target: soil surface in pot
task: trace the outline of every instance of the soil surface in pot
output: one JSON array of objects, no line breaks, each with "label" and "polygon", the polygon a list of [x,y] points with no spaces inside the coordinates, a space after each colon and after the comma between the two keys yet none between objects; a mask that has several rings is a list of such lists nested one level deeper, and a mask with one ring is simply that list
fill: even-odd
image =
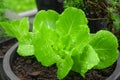
[{"label": "soil surface in pot", "polygon": [[[20,79],[21,80],[58,80],[56,76],[56,73],[57,69],[55,65],[54,65],[50,67],[44,67],[38,62],[37,61],[35,58],[36,57],[31,56],[33,57],[22,57],[18,56],[14,62],[13,61],[12,68],[14,72]],[[116,62],[114,65],[108,68],[101,70],[91,70],[86,73],[86,78],[82,78],[79,74],[71,71],[65,79],[62,80],[104,80],[109,76],[111,75],[115,68],[116,64]]]}]

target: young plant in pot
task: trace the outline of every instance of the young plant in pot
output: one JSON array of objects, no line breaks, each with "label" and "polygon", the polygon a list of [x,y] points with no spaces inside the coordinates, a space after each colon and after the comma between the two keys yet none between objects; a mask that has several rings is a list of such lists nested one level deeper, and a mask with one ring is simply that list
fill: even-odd
[{"label": "young plant in pot", "polygon": [[[11,61],[10,54],[11,54],[15,53],[16,49],[19,55],[24,57],[25,56],[35,56],[38,61],[39,62],[44,66],[49,67],[47,66],[56,65],[57,67],[57,78],[61,80],[62,79],[63,79],[67,76],[70,71],[73,71],[79,73],[83,78],[87,78],[85,75],[88,70],[93,69],[98,69],[98,70],[106,68],[112,65],[117,61],[119,53],[118,52],[118,42],[116,37],[110,32],[105,30],[101,30],[96,33],[92,34],[90,32],[87,19],[83,11],[79,9],[71,7],[70,7],[66,9],[65,9],[63,13],[59,14],[53,10],[47,10],[49,11],[42,10],[36,14],[33,24],[33,31],[29,33],[29,27],[28,18],[24,18],[20,21],[16,20],[11,22],[2,22],[1,24],[2,26],[10,36],[16,37],[18,41],[18,46],[17,44],[15,45],[8,51],[4,58],[3,63],[3,67],[7,77],[11,80],[19,80],[21,79],[16,76],[15,76],[14,72],[10,72],[12,71],[11,66],[10,67],[6,66],[4,62],[8,61],[9,62]],[[119,69],[115,69],[115,70],[107,80],[114,80],[118,78],[120,73]],[[118,68],[120,64],[119,65],[119,60],[118,60],[116,68]],[[13,77],[10,75],[14,75]],[[6,56],[9,55],[9,57]],[[10,71],[7,70],[10,69]],[[73,80],[75,79],[70,79]]]}]

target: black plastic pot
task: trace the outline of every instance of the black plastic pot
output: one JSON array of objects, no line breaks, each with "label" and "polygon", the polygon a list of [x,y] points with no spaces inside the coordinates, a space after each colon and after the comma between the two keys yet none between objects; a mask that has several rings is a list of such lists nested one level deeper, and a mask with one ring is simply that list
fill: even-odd
[{"label": "black plastic pot", "polygon": [[[20,80],[14,73],[11,68],[11,64],[14,60],[16,57],[17,56],[16,51],[18,44],[17,42],[16,44],[11,47],[8,51],[4,57],[3,62],[3,67],[4,73],[6,78],[2,80]],[[111,74],[112,75],[105,80],[120,80],[119,76],[120,78],[120,54],[117,62],[117,65],[115,71]]]},{"label": "black plastic pot", "polygon": [[38,11],[42,10],[46,10],[51,9],[57,11],[59,13],[61,13],[63,10],[63,0],[36,0],[36,3]]},{"label": "black plastic pot", "polygon": [[0,56],[0,80],[2,80],[4,78],[4,74],[2,73],[3,71],[2,63],[3,61],[3,56]]},{"label": "black plastic pot", "polygon": [[[4,55],[2,53],[0,56],[0,80],[5,80],[5,76],[3,72],[3,61]],[[0,47],[4,46],[11,42],[15,42],[17,40],[14,38],[9,38],[1,42],[0,40]]]},{"label": "black plastic pot", "polygon": [[11,68],[11,64],[12,62],[15,58],[17,54],[15,54],[16,52],[16,48],[17,50],[18,43],[17,43],[11,47],[7,52],[4,57],[3,62],[3,69],[4,77],[6,77],[2,80],[20,80],[14,73]]},{"label": "black plastic pot", "polygon": [[104,30],[106,28],[107,24],[107,20],[88,20],[88,25],[90,29],[91,34],[92,33],[95,33],[100,30]]}]

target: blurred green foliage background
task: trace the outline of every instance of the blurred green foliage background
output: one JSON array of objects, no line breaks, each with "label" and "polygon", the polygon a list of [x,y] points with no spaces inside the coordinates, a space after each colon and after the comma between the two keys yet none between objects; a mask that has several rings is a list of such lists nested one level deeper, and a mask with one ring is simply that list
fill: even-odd
[{"label": "blurred green foliage background", "polygon": [[[36,5],[36,4],[35,0],[0,0],[0,22],[4,21],[8,21],[8,20],[5,15],[5,12],[8,10],[12,11],[16,13],[23,12],[29,10],[31,10],[37,8]],[[0,43],[3,42],[3,41],[8,39],[9,38],[8,34],[7,36],[5,32],[0,26]]]},{"label": "blurred green foliage background", "polygon": [[11,10],[17,12],[21,12],[29,10],[36,8],[36,5],[35,0],[4,0],[6,7]]}]

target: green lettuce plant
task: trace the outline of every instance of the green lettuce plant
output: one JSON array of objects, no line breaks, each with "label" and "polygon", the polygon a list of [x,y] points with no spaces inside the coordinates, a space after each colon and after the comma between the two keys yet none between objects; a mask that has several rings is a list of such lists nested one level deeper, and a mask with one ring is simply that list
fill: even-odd
[{"label": "green lettuce plant", "polygon": [[28,18],[24,18],[20,21],[4,22],[1,23],[2,26],[10,36],[13,36],[17,38],[19,43],[18,50],[17,50],[19,55],[24,56],[29,56],[34,55],[40,63],[44,66],[50,66],[56,63],[57,69],[58,67],[57,74],[58,79],[63,79],[70,71],[71,70],[80,73],[84,78],[86,72],[91,69],[102,69],[110,66],[117,60],[118,56],[118,43],[117,39],[111,32],[103,30],[99,31],[95,34],[91,34],[89,30],[88,23],[87,19],[83,11],[79,9],[71,7],[68,8],[67,9],[66,8],[62,14],[58,14],[58,13],[52,10],[47,10],[49,11],[42,10],[36,14],[33,24],[33,31],[29,33],[29,27]]}]

